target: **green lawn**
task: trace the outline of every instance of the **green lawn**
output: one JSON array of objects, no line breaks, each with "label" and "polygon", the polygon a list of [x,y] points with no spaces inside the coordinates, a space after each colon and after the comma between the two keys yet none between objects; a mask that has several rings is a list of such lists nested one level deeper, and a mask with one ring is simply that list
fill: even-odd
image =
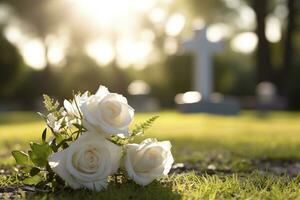
[{"label": "green lawn", "polygon": [[[51,195],[57,198],[83,199],[97,197],[117,199],[183,199],[197,198],[208,199],[247,199],[300,199],[300,176],[282,175],[262,170],[263,162],[275,163],[284,166],[288,163],[300,163],[300,113],[275,112],[263,117],[255,112],[243,112],[240,116],[228,117],[199,114],[193,114],[185,115],[169,111],[165,112],[146,114],[137,114],[135,122],[141,122],[155,114],[160,116],[151,129],[146,133],[145,137],[156,137],[160,140],[171,140],[176,163],[186,163],[187,172],[173,175],[160,181],[143,188],[130,182],[120,186],[110,185],[107,190],[96,194],[86,191],[71,192],[67,190]],[[0,157],[3,168],[14,164],[9,152],[13,149],[25,149],[29,146],[25,143],[31,140],[38,140],[44,125],[37,115],[33,113],[12,113],[0,115]],[[0,173],[0,187],[7,188],[12,185],[22,185],[12,176],[7,176]],[[26,198],[40,197],[46,194],[28,193],[24,194],[20,189],[20,195],[26,195]]]}]

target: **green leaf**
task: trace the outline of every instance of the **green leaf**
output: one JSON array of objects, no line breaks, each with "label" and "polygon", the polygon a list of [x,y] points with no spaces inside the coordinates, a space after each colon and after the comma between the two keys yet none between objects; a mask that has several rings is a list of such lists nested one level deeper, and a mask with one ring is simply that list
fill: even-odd
[{"label": "green leaf", "polygon": [[28,154],[24,153],[26,152],[20,151],[14,150],[16,151],[12,151],[12,154],[17,164],[22,165],[31,165],[32,163],[30,161]]},{"label": "green leaf", "polygon": [[58,149],[56,143],[56,138],[55,138],[49,142],[49,144],[53,152],[57,152]]},{"label": "green leaf", "polygon": [[83,126],[79,124],[75,123],[73,125],[78,129],[80,130],[83,129]]},{"label": "green leaf", "polygon": [[37,175],[30,177],[23,180],[23,183],[29,185],[35,185],[42,181],[43,180],[41,176]]},{"label": "green leaf", "polygon": [[40,171],[40,169],[36,167],[32,167],[34,168],[31,168],[30,172],[29,172],[31,176],[33,176],[37,175]]},{"label": "green leaf", "polygon": [[72,141],[72,137],[65,139],[60,142],[57,146],[57,149],[61,147],[62,145],[63,149],[64,149],[68,148],[69,144],[68,146],[67,142]]},{"label": "green leaf", "polygon": [[57,134],[56,136],[55,134],[56,142],[58,144],[64,140],[64,138],[61,134]]},{"label": "green leaf", "polygon": [[30,146],[32,150],[33,151],[28,151],[29,155],[29,156],[34,164],[39,167],[45,167],[48,162],[47,160],[49,155],[52,153],[52,150],[48,143],[40,144],[32,142],[31,144],[30,142]]},{"label": "green leaf", "polygon": [[42,141],[45,142],[46,141],[47,129],[48,128],[45,128],[42,134]]}]

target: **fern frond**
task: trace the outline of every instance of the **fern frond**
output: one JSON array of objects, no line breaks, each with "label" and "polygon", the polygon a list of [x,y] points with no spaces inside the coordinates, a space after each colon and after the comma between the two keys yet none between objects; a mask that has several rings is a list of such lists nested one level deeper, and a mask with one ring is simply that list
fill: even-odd
[{"label": "fern frond", "polygon": [[151,127],[156,119],[160,117],[158,116],[154,116],[144,122],[136,125],[134,129],[133,129],[131,133],[131,137],[133,137],[137,135],[144,134],[145,131]]},{"label": "fern frond", "polygon": [[45,94],[43,94],[44,101],[43,102],[45,107],[49,112],[53,112],[57,110],[59,106],[59,105],[58,101],[56,101],[47,95]]}]

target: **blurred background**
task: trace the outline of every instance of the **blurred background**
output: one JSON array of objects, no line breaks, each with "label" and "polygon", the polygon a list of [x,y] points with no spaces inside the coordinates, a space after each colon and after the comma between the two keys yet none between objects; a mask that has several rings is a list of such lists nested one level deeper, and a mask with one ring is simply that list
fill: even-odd
[{"label": "blurred background", "polygon": [[300,18],[300,1],[294,0],[129,0],[0,0],[0,111],[23,110],[38,110],[41,106],[41,97],[44,92],[59,99],[71,97],[73,91],[95,91],[101,83],[112,91],[124,94],[128,96],[147,95],[151,98],[152,108],[171,108],[175,106],[174,98],[177,94],[192,90],[193,78],[193,56],[182,51],[182,43],[187,39],[193,37],[194,30],[207,27],[206,37],[211,42],[224,42],[224,50],[213,57],[214,77],[214,91],[237,98],[243,108],[257,108],[256,103],[259,83],[263,82],[266,93],[276,94],[280,100],[277,107],[292,110],[300,110]]}]

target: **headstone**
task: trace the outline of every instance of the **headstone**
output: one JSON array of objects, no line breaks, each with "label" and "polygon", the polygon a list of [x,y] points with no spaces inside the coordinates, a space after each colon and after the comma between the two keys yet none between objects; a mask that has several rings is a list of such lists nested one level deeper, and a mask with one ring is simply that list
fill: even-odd
[{"label": "headstone", "polygon": [[202,95],[204,99],[209,99],[211,94],[213,93],[213,64],[212,66],[213,55],[220,52],[224,49],[222,42],[210,42],[207,38],[207,28],[205,27],[202,29],[195,31],[195,35],[193,39],[188,40],[183,43],[183,47],[186,52],[192,53],[195,57],[194,81],[194,90],[199,91]]},{"label": "headstone", "polygon": [[[213,73],[213,67],[212,63],[214,54],[221,52],[224,48],[223,42],[210,42],[207,38],[207,27],[202,28],[204,29],[196,30],[193,38],[184,42],[182,46],[184,51],[194,54],[195,63],[194,73],[194,82],[193,86],[195,91],[191,92],[187,92],[183,94],[178,94],[175,98],[175,100],[178,105],[180,111],[185,112],[201,112],[217,114],[234,115],[239,113],[240,108],[239,103],[235,100],[231,98],[225,98],[219,94],[217,95],[213,93],[213,84],[214,80]],[[201,98],[196,102],[189,102],[184,100],[192,94],[193,94],[195,98],[197,93]],[[183,101],[180,101],[181,97]]]},{"label": "headstone", "polygon": [[224,98],[224,96],[218,93],[214,93],[211,95],[209,100],[204,100],[199,92],[195,91],[189,91],[184,93],[180,93],[175,96],[175,101],[178,107],[179,111],[186,113],[199,113],[199,112],[215,114],[224,115],[234,115],[238,114],[240,110],[240,106],[238,102],[233,98],[227,98],[229,97]]},{"label": "headstone", "polygon": [[282,110],[287,108],[287,102],[285,98],[279,96],[277,92],[276,86],[273,83],[265,81],[260,83],[259,83],[256,88],[257,108],[262,111],[273,110]]},{"label": "headstone", "polygon": [[160,106],[159,101],[155,98],[150,96],[151,89],[149,85],[145,82],[141,80],[136,80],[129,84],[128,89],[129,96],[128,100],[130,105],[134,108],[136,112],[155,112],[159,110]]}]

